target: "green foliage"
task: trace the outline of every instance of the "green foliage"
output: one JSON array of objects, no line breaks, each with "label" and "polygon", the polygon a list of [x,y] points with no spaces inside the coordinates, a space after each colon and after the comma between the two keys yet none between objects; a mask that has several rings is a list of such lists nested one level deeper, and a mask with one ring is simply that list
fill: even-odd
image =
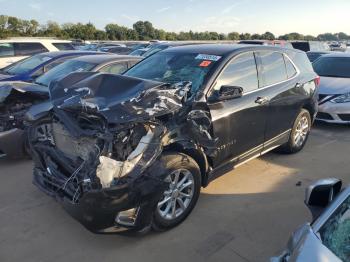
[{"label": "green foliage", "polygon": [[[275,35],[269,31],[262,34],[255,34],[232,32],[226,35],[221,33],[213,32],[192,32],[194,31],[176,33],[154,28],[151,22],[147,21],[138,21],[133,24],[133,28],[129,28],[112,23],[105,26],[104,30],[99,30],[91,23],[84,24],[82,23],[69,23],[61,25],[53,21],[49,21],[45,24],[41,25],[35,20],[25,20],[12,16],[0,15],[0,39],[3,38],[17,36],[33,36],[54,37],[66,39],[99,40],[150,40],[154,39],[161,40],[230,40],[234,41],[257,39],[272,40],[276,39]],[[284,40],[303,40],[312,41],[314,40],[327,41],[350,40],[350,36],[343,32],[334,34],[330,33],[321,34],[316,37],[311,35],[303,35],[295,32],[283,35],[278,38]]]}]

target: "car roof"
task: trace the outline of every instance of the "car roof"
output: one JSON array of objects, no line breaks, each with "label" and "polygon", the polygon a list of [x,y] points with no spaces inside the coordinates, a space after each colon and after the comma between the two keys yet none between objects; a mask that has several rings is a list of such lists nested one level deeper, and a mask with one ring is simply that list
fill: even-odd
[{"label": "car roof", "polygon": [[48,52],[40,53],[41,55],[45,55],[53,58],[63,56],[67,56],[72,55],[72,56],[76,55],[80,55],[97,54],[101,54],[101,52],[91,51],[87,51],[71,50],[67,50],[65,51],[58,51]]},{"label": "car roof", "polygon": [[34,38],[30,38],[24,37],[26,38],[17,37],[19,38],[16,37],[12,38],[11,38],[0,40],[0,43],[15,43],[36,42],[34,43],[39,42],[56,43],[71,43],[71,41],[67,40],[54,39],[42,38],[38,38],[32,37]]},{"label": "car roof", "polygon": [[[256,49],[263,50],[285,50],[287,49],[273,46],[254,45],[236,44],[235,44],[199,44],[195,45],[189,45],[176,47],[165,50],[161,52],[175,52],[194,53],[207,54],[211,55],[224,56],[228,56],[237,51],[242,50],[242,51],[247,50],[252,50]],[[297,52],[299,50],[289,49],[287,50],[290,51],[295,51]]]},{"label": "car roof", "polygon": [[323,56],[321,57],[332,57],[336,58],[339,57],[350,58],[350,53],[340,52],[333,52],[335,53],[330,53]]},{"label": "car roof", "polygon": [[95,63],[99,64],[109,62],[115,61],[132,60],[142,60],[143,58],[144,57],[126,55],[106,54],[102,54],[100,55],[93,55],[81,56],[73,59],[71,60],[76,60],[86,62]]}]

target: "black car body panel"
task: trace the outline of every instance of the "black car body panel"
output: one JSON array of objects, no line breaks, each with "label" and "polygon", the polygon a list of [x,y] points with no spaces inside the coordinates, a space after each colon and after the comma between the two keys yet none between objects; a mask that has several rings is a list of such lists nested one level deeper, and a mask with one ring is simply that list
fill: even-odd
[{"label": "black car body panel", "polygon": [[[175,151],[187,154],[197,162],[202,175],[202,185],[206,186],[210,180],[220,175],[226,167],[233,167],[274,148],[286,142],[297,115],[302,108],[309,110],[313,117],[317,110],[316,86],[313,80],[317,77],[304,52],[271,47],[215,45],[199,45],[167,49],[165,53],[195,53],[202,57],[216,62],[203,80],[203,84],[196,93],[191,93],[191,82],[185,79],[177,83],[168,83],[128,76],[121,76],[106,74],[90,74],[80,73],[72,74],[50,85],[52,109],[48,111],[30,110],[27,115],[27,120],[33,121],[29,133],[29,142],[33,153],[34,165],[34,183],[45,192],[62,202],[65,209],[90,230],[102,233],[117,231],[121,228],[140,230],[150,225],[154,210],[166,187],[165,179],[167,175],[161,159],[163,152]],[[245,93],[239,98],[218,100],[212,99],[214,91],[213,87],[229,64],[242,54],[253,51],[256,70],[261,68],[258,51],[275,52],[290,59],[295,67],[295,74],[284,81]],[[120,224],[116,218],[119,213],[131,209],[136,210],[134,223],[130,225]],[[49,132],[38,140],[37,130],[44,126]],[[261,71],[257,71],[257,83],[262,81]],[[266,101],[260,103],[260,97],[266,97]],[[202,67],[202,58],[198,62]],[[147,59],[154,59],[157,55]]]}]

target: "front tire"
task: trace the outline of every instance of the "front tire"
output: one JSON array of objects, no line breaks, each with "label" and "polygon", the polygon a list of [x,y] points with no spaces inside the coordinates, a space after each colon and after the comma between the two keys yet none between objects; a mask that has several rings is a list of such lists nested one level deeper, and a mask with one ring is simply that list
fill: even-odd
[{"label": "front tire", "polygon": [[161,159],[168,173],[169,174],[165,180],[170,185],[164,192],[155,209],[152,225],[152,228],[157,231],[163,231],[174,227],[184,221],[191,212],[196,204],[200,193],[201,185],[201,177],[199,165],[189,156],[181,153],[166,153]]},{"label": "front tire", "polygon": [[289,140],[286,144],[282,145],[279,149],[280,152],[288,154],[293,154],[298,152],[302,150],[306,143],[308,139],[311,128],[312,123],[310,113],[306,109],[302,109],[296,119],[293,126],[292,130],[290,134]]}]

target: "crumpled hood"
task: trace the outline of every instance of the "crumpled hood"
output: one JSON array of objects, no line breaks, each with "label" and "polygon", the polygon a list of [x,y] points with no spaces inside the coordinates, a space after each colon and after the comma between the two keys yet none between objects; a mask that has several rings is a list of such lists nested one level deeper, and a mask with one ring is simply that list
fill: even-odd
[{"label": "crumpled hood", "polygon": [[51,83],[50,88],[50,95],[52,104],[57,108],[72,111],[83,111],[97,113],[104,116],[109,123],[123,123],[133,121],[142,121],[166,114],[175,112],[181,108],[186,100],[188,92],[191,86],[191,82],[181,82],[171,85],[165,83],[136,78],[125,76],[112,74],[84,72],[85,73],[73,73],[58,81]]},{"label": "crumpled hood", "polygon": [[9,82],[4,82],[0,83],[0,103],[3,103],[6,99],[8,97],[12,94],[17,92],[22,94],[26,93],[30,93],[34,95],[43,96],[47,96],[48,98],[49,92],[48,94],[49,91],[47,87],[31,83],[16,81],[12,82],[8,81]]},{"label": "crumpled hood", "polygon": [[350,78],[344,78],[326,77],[321,77],[319,89],[319,93],[321,94],[330,95],[335,95],[344,94],[350,92]]}]

